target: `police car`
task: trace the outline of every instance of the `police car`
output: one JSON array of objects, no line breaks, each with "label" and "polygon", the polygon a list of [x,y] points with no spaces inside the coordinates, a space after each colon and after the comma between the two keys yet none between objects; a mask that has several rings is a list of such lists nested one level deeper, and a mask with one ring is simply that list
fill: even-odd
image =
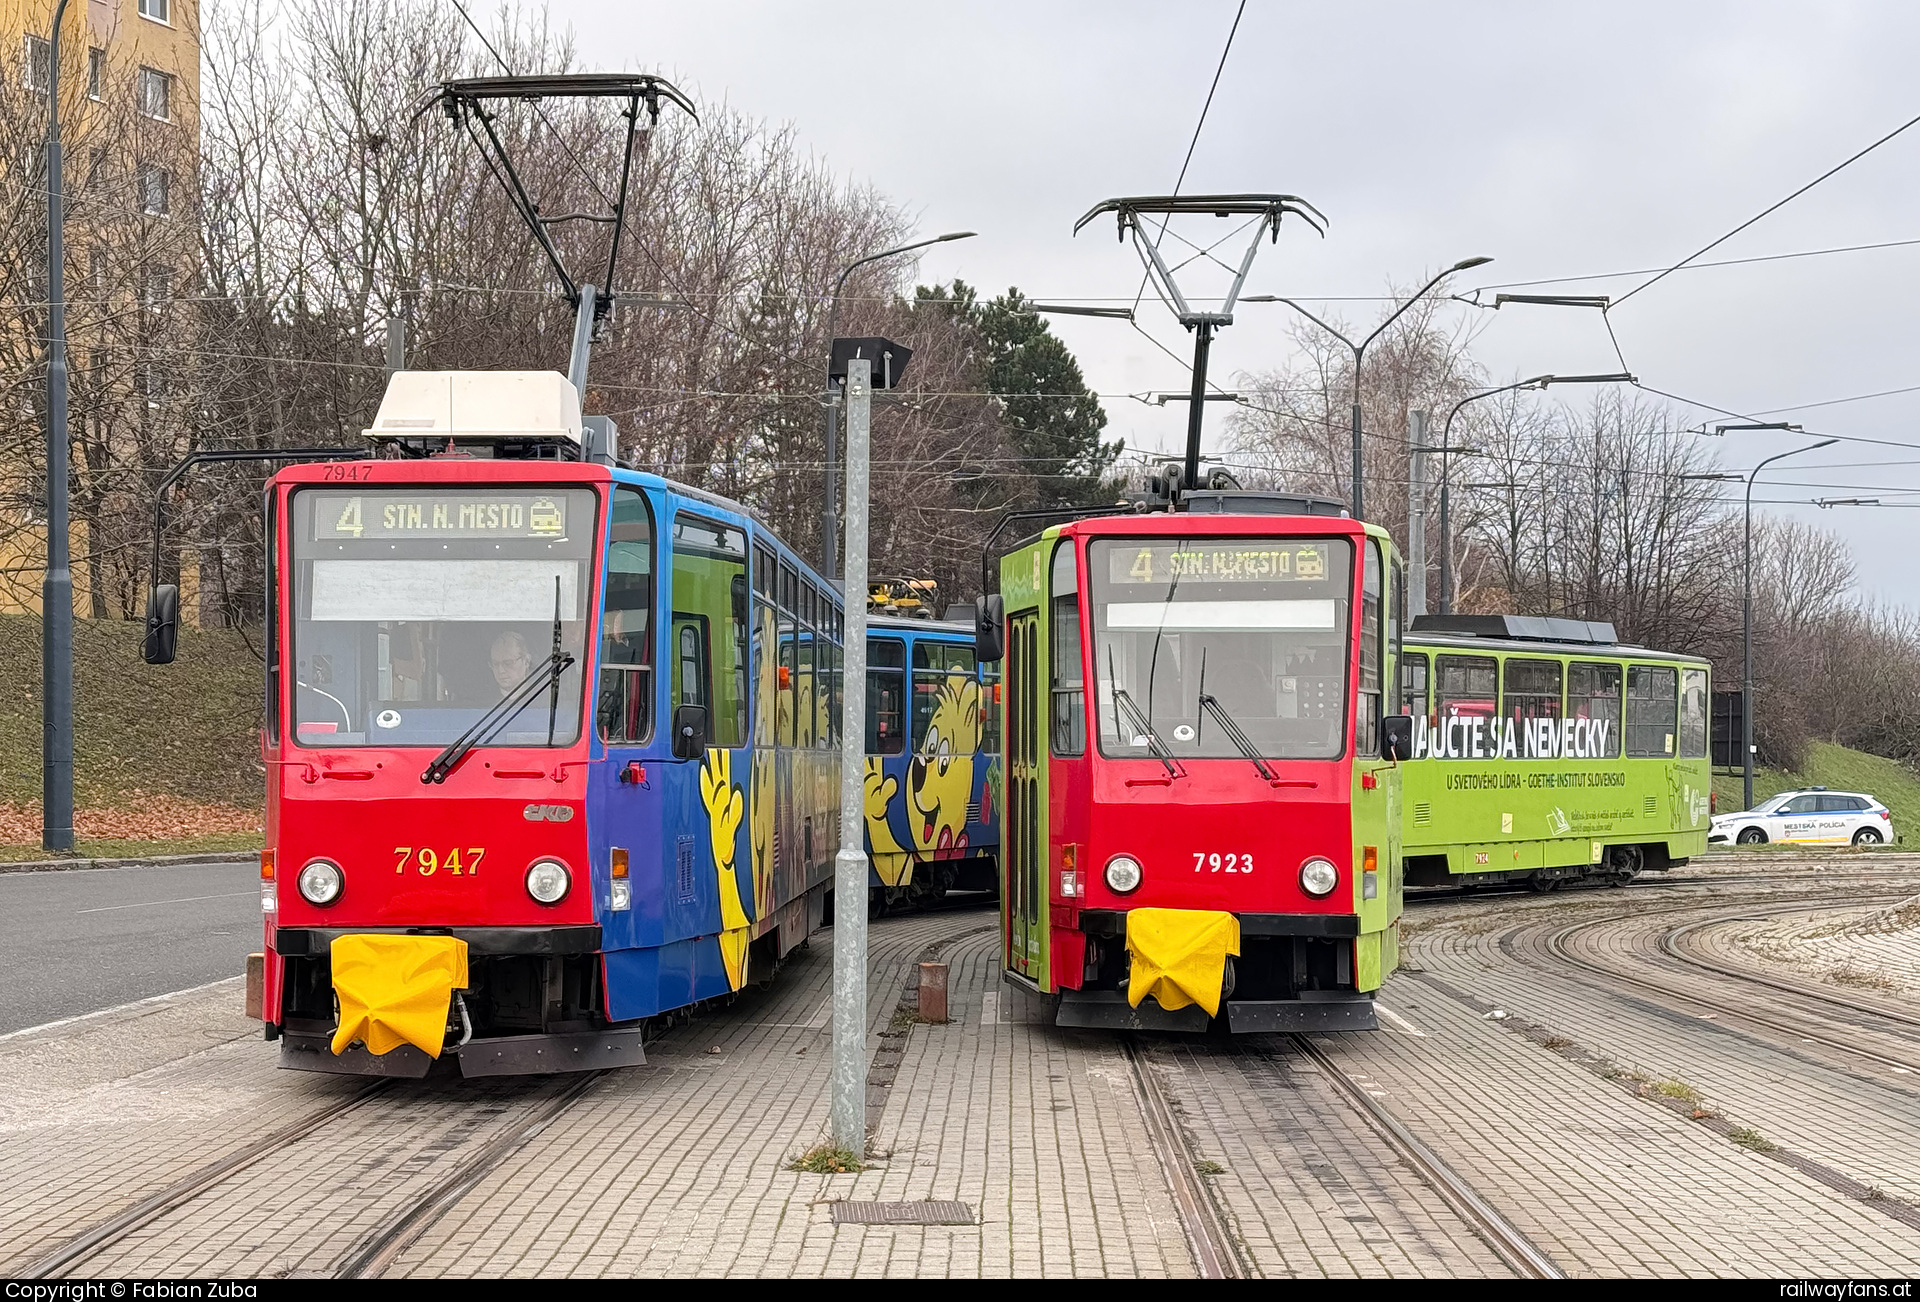
[{"label": "police car", "polygon": [[1753,845],[1768,843],[1879,845],[1894,840],[1890,811],[1872,796],[1817,787],[1781,793],[1765,801],[1752,810],[1712,817],[1708,839],[1710,843]]}]

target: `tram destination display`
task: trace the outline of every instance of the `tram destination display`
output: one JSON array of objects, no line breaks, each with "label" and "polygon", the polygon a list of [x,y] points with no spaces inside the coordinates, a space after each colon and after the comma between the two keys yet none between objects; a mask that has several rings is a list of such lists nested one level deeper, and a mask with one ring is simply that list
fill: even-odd
[{"label": "tram destination display", "polygon": [[567,503],[564,494],[529,492],[396,492],[323,493],[312,515],[314,541],[400,539],[526,539],[557,540],[567,536]]},{"label": "tram destination display", "polygon": [[1212,542],[1186,541],[1169,544],[1143,544],[1136,547],[1113,547],[1108,553],[1109,580],[1116,585],[1165,584],[1179,580],[1215,584],[1321,581],[1328,577],[1328,543],[1248,539]]}]

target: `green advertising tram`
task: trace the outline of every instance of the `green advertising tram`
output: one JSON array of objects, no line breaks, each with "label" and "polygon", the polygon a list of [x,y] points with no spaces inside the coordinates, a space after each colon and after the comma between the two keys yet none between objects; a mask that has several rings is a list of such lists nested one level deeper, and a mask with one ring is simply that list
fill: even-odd
[{"label": "green advertising tram", "polygon": [[1525,882],[1538,891],[1552,891],[1571,879],[1596,878],[1623,885],[1643,871],[1662,871],[1706,850],[1710,817],[1709,664],[1701,658],[1621,645],[1609,623],[1512,615],[1503,616],[1423,616],[1413,619],[1400,662],[1400,712],[1414,718],[1413,758],[1403,766],[1403,843],[1408,887]]}]

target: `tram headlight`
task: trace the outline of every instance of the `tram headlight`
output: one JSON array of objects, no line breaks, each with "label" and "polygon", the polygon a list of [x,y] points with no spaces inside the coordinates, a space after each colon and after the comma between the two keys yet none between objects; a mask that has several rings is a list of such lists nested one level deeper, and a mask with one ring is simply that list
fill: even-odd
[{"label": "tram headlight", "polygon": [[526,875],[526,890],[535,901],[544,905],[552,905],[564,898],[570,889],[570,875],[565,865],[554,859],[544,858],[535,861],[529,868]]},{"label": "tram headlight", "polygon": [[1300,885],[1306,893],[1317,898],[1329,895],[1338,884],[1338,870],[1332,862],[1322,857],[1314,856],[1302,864],[1299,874]]},{"label": "tram headlight", "polygon": [[329,906],[338,900],[344,888],[344,877],[339,866],[328,859],[315,859],[302,868],[297,879],[297,889],[304,900],[317,907]]},{"label": "tram headlight", "polygon": [[1138,888],[1144,878],[1141,865],[1131,856],[1120,853],[1109,860],[1104,871],[1104,877],[1107,887],[1117,894],[1127,894]]}]

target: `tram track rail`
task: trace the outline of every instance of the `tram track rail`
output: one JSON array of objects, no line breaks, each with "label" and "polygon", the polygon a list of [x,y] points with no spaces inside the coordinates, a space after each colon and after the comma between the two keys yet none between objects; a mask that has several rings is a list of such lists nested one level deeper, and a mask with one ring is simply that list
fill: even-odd
[{"label": "tram track rail", "polygon": [[1176,1212],[1198,1275],[1204,1279],[1232,1279],[1245,1277],[1239,1254],[1209,1194],[1199,1180],[1192,1155],[1168,1099],[1135,1036],[1125,1036],[1121,1041],[1137,1090],[1149,1141],[1160,1163],[1173,1196]]},{"label": "tram track rail", "polygon": [[[1584,933],[1623,922],[1644,922],[1649,915],[1644,912],[1590,919],[1548,932],[1541,940],[1542,949],[1560,964],[1596,976],[1617,987],[1623,985],[1712,1011],[1717,1019],[1725,1017],[1905,1073],[1920,1073],[1920,1047],[1910,1056],[1898,1057],[1833,1032],[1830,1024],[1817,1019],[1782,1016],[1708,988],[1689,989],[1672,981],[1632,972],[1576,954],[1571,943]],[[1752,980],[1734,968],[1725,973],[1733,979],[1773,988],[1844,1010],[1856,1016],[1915,1024],[1915,1018],[1883,1017],[1883,1011],[1833,993],[1809,990],[1763,978]],[[1757,911],[1750,905],[1695,921],[1688,929],[1773,913],[1793,912],[1805,907],[1807,899],[1779,902],[1775,908]],[[1519,928],[1501,938],[1501,949],[1517,957],[1512,941]],[[1683,907],[1658,912],[1675,913],[1692,911]],[[1676,955],[1679,962],[1695,962],[1682,955]]]},{"label": "tram track rail", "polygon": [[[319,1269],[327,1276],[350,1279],[367,1278],[383,1272],[489,1174],[568,1111],[608,1072],[603,1070],[573,1076],[559,1092],[524,1104],[471,1154],[364,1233],[339,1259]],[[20,1278],[46,1279],[82,1268],[137,1231],[219,1190],[230,1181],[262,1163],[293,1153],[298,1145],[392,1091],[399,1082],[383,1078],[205,1166],[134,1205],[83,1230],[20,1269]]]},{"label": "tram track rail", "polygon": [[333,1270],[334,1278],[362,1280],[382,1273],[488,1175],[526,1144],[565,1114],[608,1072],[604,1070],[582,1073],[554,1097],[528,1109],[528,1115],[522,1123],[508,1126],[424,1195],[363,1237]]},{"label": "tram track rail", "polygon": [[[1354,1080],[1310,1036],[1299,1034],[1285,1037],[1333,1087],[1336,1094],[1395,1155],[1408,1164],[1426,1186],[1519,1277],[1531,1279],[1565,1279],[1560,1267],[1471,1186],[1460,1174]],[[1138,1036],[1125,1036],[1121,1041],[1135,1082],[1149,1141],[1164,1172],[1198,1276],[1209,1279],[1240,1278],[1251,1274],[1206,1184],[1198,1176],[1198,1163],[1168,1097]],[[1251,1042],[1234,1042],[1232,1054],[1277,1062],[1276,1053]]]},{"label": "tram track rail", "polygon": [[391,1087],[392,1080],[380,1079],[353,1094],[318,1109],[202,1167],[178,1181],[66,1239],[61,1245],[22,1266],[17,1274],[24,1279],[46,1279],[93,1256],[168,1213],[187,1204],[236,1175],[290,1147],[322,1127],[353,1112]]},{"label": "tram track rail", "polygon": [[1566,1279],[1558,1265],[1474,1190],[1470,1184],[1353,1079],[1306,1034],[1289,1036],[1296,1047],[1311,1059],[1336,1090],[1402,1160],[1406,1161],[1453,1212],[1474,1229],[1503,1261],[1525,1279]]}]

